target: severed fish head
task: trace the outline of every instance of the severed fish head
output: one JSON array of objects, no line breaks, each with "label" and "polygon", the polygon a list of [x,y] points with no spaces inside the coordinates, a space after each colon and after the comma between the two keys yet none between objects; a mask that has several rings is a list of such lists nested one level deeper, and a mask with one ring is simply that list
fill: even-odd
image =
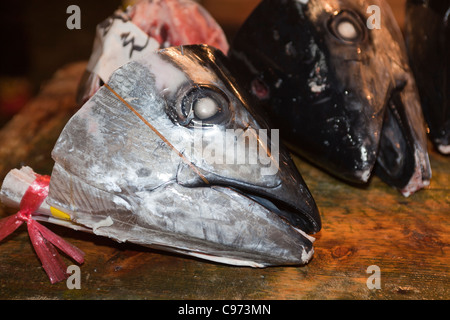
[{"label": "severed fish head", "polygon": [[137,59],[149,52],[172,46],[199,44],[206,44],[217,48],[226,53],[228,49],[228,41],[222,29],[206,9],[196,2],[191,0],[142,0],[124,10],[119,10],[99,24],[97,27],[93,50],[78,90],[77,101],[80,105],[84,104],[100,87],[103,83],[107,82],[113,71],[120,67],[129,61]]},{"label": "severed fish head", "polygon": [[168,48],[149,54],[137,61],[130,62],[114,72],[110,79],[70,120],[59,137],[52,153],[55,164],[51,177],[48,205],[70,218],[73,227],[82,226],[99,235],[228,264],[260,267],[272,265],[299,264],[307,263],[313,255],[313,238],[308,235],[320,231],[321,223],[317,207],[311,194],[287,152],[279,145],[277,132],[270,129],[251,104],[230,73],[226,58],[221,51],[205,45],[194,45]]},{"label": "severed fish head", "polygon": [[409,67],[401,33],[388,5],[384,1],[309,0],[263,0],[250,16],[239,31],[230,48],[229,56],[246,89],[257,97],[290,147],[323,168],[343,179],[355,183],[366,183],[375,172],[386,182],[397,188],[406,196],[429,184],[431,172],[427,151],[426,133],[415,82]]},{"label": "severed fish head", "polygon": [[423,112],[429,128],[429,135],[437,150],[443,154],[450,154],[450,104],[449,100],[450,86],[450,0],[407,0],[406,8],[405,34],[411,66],[414,72],[421,99]]}]

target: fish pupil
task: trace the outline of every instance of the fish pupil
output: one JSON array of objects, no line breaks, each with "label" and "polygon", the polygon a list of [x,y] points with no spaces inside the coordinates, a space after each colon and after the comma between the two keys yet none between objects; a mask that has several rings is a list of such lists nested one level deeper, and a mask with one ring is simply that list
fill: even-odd
[{"label": "fish pupil", "polygon": [[365,25],[363,19],[355,12],[348,10],[344,10],[335,15],[331,16],[328,25],[329,31],[337,38],[345,43],[351,43],[351,44],[363,41],[365,38]]},{"label": "fish pupil", "polygon": [[348,40],[352,40],[357,38],[358,34],[358,33],[354,25],[354,24],[347,20],[342,20],[337,27],[337,31],[341,37]]},{"label": "fish pupil", "polygon": [[210,118],[217,114],[219,112],[219,108],[215,100],[211,98],[207,97],[197,100],[194,106],[194,112],[196,117],[201,120],[205,120]]}]

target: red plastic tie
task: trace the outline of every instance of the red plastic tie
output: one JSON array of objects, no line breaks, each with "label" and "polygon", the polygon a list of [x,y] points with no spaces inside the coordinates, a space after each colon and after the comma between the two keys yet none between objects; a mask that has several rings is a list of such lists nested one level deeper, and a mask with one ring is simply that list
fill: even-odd
[{"label": "red plastic tie", "polygon": [[36,175],[36,179],[30,186],[25,193],[20,204],[20,210],[16,214],[0,220],[0,242],[13,232],[26,221],[27,227],[31,242],[52,284],[65,280],[68,276],[66,267],[62,259],[57,252],[56,247],[65,253],[79,264],[84,263],[84,253],[80,250],[57,235],[44,226],[35,221],[32,216],[39,208],[48,195],[49,190],[50,176]]}]

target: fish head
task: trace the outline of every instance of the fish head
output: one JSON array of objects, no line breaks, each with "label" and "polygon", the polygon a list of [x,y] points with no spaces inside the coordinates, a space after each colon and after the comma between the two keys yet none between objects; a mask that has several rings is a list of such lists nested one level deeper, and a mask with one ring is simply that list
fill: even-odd
[{"label": "fish head", "polygon": [[450,83],[449,77],[450,63],[450,1],[434,0],[410,0],[406,2],[405,29],[405,35],[411,67],[414,73],[421,99],[423,112],[429,128],[429,135],[437,150],[443,154],[450,154],[450,105],[449,101]]},{"label": "fish head", "polygon": [[312,256],[312,241],[306,233],[317,233],[321,227],[320,216],[313,198],[286,150],[278,144],[277,137],[252,107],[251,100],[238,85],[229,71],[226,57],[221,51],[205,45],[194,45],[168,48],[150,54],[138,61],[132,61],[115,71],[108,82],[76,113],[63,130],[52,153],[55,161],[48,200],[52,206],[69,215],[73,221],[93,229],[98,234],[162,249],[180,252],[216,261],[245,265],[299,264],[307,262]]},{"label": "fish head", "polygon": [[274,126],[279,128],[287,143],[295,151],[342,179],[359,184],[368,182],[375,169],[384,180],[402,190],[419,189],[428,182],[431,174],[429,167],[424,126],[414,80],[409,69],[400,31],[388,6],[383,1],[307,0],[302,1],[288,0],[280,1],[264,0],[253,12],[237,34],[231,45],[229,56],[245,88],[258,98],[264,108],[274,121]]},{"label": "fish head", "polygon": [[123,10],[119,9],[106,19],[97,25],[93,48],[86,70],[80,82],[77,95],[77,102],[81,106],[106,82],[115,70],[129,61],[135,60],[149,52],[172,46],[199,44],[207,44],[226,52],[228,51],[228,41],[222,29],[206,9],[196,2],[191,0],[141,0]]}]

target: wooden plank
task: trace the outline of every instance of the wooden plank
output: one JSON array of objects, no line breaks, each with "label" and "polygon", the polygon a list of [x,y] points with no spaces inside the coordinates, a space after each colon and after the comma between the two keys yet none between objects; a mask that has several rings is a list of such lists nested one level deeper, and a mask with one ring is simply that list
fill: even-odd
[{"label": "wooden plank", "polygon": [[[374,177],[367,188],[357,188],[341,182],[300,159],[294,158],[318,204],[323,220],[323,229],[317,236],[315,256],[311,263],[302,267],[281,267],[258,269],[232,267],[159,252],[131,244],[120,244],[111,240],[54,226],[48,226],[55,232],[86,252],[86,262],[81,268],[81,290],[68,290],[66,283],[50,284],[33,250],[24,226],[0,243],[0,299],[446,299],[450,298],[449,266],[450,160],[430,150],[434,177],[430,186],[407,199]],[[40,173],[50,174],[53,164],[50,152],[63,126],[77,108],[74,99],[76,87],[84,69],[84,62],[64,67],[42,90],[39,96],[34,100],[0,132],[0,180],[11,169],[28,164]],[[381,290],[370,290],[365,284],[370,275],[365,272],[370,265],[377,265],[381,272]],[[16,211],[0,206],[0,217],[4,217]],[[66,259],[68,265],[73,263]]]}]

